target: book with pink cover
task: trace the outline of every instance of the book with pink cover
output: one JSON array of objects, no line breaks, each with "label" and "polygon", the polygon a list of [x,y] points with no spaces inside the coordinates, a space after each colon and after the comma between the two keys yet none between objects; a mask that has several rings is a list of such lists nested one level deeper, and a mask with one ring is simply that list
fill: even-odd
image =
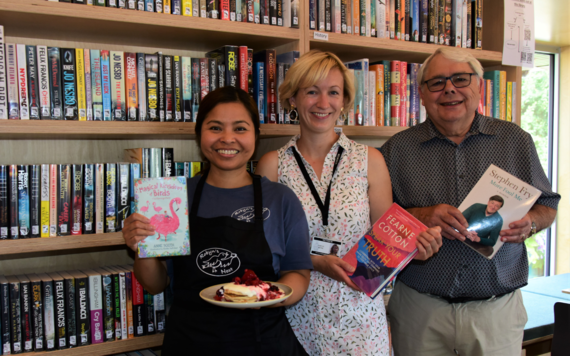
[{"label": "book with pink cover", "polygon": [[141,214],[150,219],[150,224],[155,227],[155,235],[149,236],[138,243],[138,256],[142,258],[185,255],[190,255],[187,186],[185,177],[163,177],[161,178],[145,178],[135,179],[135,212]]},{"label": "book with pink cover", "polygon": [[369,296],[374,299],[384,288],[413,258],[417,252],[416,244],[417,236],[428,228],[420,222],[404,209],[394,202],[381,218],[373,224],[371,228],[342,259],[354,266],[356,270],[348,276]]}]

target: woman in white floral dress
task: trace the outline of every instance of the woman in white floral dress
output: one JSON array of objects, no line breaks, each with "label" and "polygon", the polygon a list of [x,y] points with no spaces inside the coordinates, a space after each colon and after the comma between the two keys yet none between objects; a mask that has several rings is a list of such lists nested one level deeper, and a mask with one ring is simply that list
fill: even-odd
[{"label": "woman in white floral dress", "polygon": [[[308,220],[311,234],[312,252],[319,249],[313,241],[326,240],[325,244],[331,251],[338,250],[337,254],[311,255],[314,268],[309,289],[301,301],[287,310],[287,315],[295,334],[310,355],[389,355],[389,341],[385,309],[382,298],[371,299],[359,290],[346,274],[354,268],[341,259],[380,216],[388,209],[392,202],[390,177],[382,155],[376,149],[362,145],[334,132],[334,126],[341,113],[353,105],[354,87],[347,70],[337,56],[329,52],[311,51],[299,59],[289,70],[279,92],[281,104],[299,116],[301,135],[295,137],[279,150],[267,153],[258,163],[256,173],[287,185],[294,190],[302,203]],[[419,259],[429,258],[441,245],[441,237],[437,228],[419,236]],[[311,183],[319,197],[320,207],[310,188]],[[302,164],[310,181],[306,179],[298,162]],[[329,193],[330,203],[327,210],[326,198]]]}]

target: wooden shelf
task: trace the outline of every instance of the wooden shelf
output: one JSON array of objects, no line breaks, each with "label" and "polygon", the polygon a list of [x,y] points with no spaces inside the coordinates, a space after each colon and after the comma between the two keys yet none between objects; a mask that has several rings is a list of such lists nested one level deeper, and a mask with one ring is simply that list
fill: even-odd
[{"label": "wooden shelf", "polygon": [[27,353],[25,354],[30,356],[41,355],[68,356],[108,355],[161,346],[164,338],[164,334],[155,334],[153,335],[145,336],[127,340],[113,341],[91,345],[84,346],[62,350]]},{"label": "wooden shelf", "polygon": [[[54,120],[0,120],[0,139],[191,139],[195,138],[195,123],[173,122],[149,122],[127,121],[76,121]],[[390,137],[397,133],[406,129],[406,127],[370,127],[340,126],[348,137]],[[264,138],[287,137],[299,134],[299,125],[261,124],[260,137]]]},{"label": "wooden shelf", "polygon": [[109,44],[110,43],[158,48],[185,49],[189,47],[196,51],[209,51],[228,44],[245,45],[256,50],[275,47],[299,41],[301,35],[298,29],[249,23],[225,21],[205,18],[153,13],[150,12],[55,2],[40,0],[1,0],[0,5],[0,23],[4,26],[5,36],[31,38],[37,38]]},{"label": "wooden shelf", "polygon": [[[404,60],[414,63],[421,63],[441,46],[439,45],[405,41],[358,36],[346,34],[328,33],[328,41],[314,39],[314,34],[316,31],[309,30],[308,35],[311,49],[319,49],[325,51],[330,51],[336,54],[344,61],[349,61],[364,58],[369,58],[371,62],[382,60]],[[493,51],[468,49],[460,49],[463,51],[468,51],[486,67],[488,66],[501,65],[502,57],[502,53]]]},{"label": "wooden shelf", "polygon": [[119,246],[126,246],[121,231],[116,233],[94,234],[86,235],[64,236],[49,238],[35,238],[17,239],[13,240],[9,239],[0,241],[0,256],[41,252],[56,251],[73,250],[100,247]]}]

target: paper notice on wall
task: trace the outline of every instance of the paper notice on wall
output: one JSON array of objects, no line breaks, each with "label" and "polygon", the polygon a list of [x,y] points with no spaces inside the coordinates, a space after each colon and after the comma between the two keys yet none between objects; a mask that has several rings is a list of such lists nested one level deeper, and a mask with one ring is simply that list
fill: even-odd
[{"label": "paper notice on wall", "polygon": [[504,43],[502,64],[509,65],[527,67],[534,67],[535,38],[534,29],[534,0],[504,0]]}]

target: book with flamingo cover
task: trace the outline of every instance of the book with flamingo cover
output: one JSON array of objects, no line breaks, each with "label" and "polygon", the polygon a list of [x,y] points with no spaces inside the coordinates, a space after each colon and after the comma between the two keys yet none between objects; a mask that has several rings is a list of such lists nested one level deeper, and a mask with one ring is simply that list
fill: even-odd
[{"label": "book with flamingo cover", "polygon": [[342,259],[354,266],[356,270],[348,276],[369,296],[374,299],[393,278],[413,259],[417,252],[416,244],[417,236],[428,228],[394,202],[379,220],[378,219],[359,241]]},{"label": "book with flamingo cover", "polygon": [[135,212],[141,214],[150,219],[150,223],[155,227],[156,233],[139,242],[138,247],[138,257],[143,258],[169,256],[190,255],[187,185],[185,177],[164,177],[162,178],[141,178],[135,180]]}]

